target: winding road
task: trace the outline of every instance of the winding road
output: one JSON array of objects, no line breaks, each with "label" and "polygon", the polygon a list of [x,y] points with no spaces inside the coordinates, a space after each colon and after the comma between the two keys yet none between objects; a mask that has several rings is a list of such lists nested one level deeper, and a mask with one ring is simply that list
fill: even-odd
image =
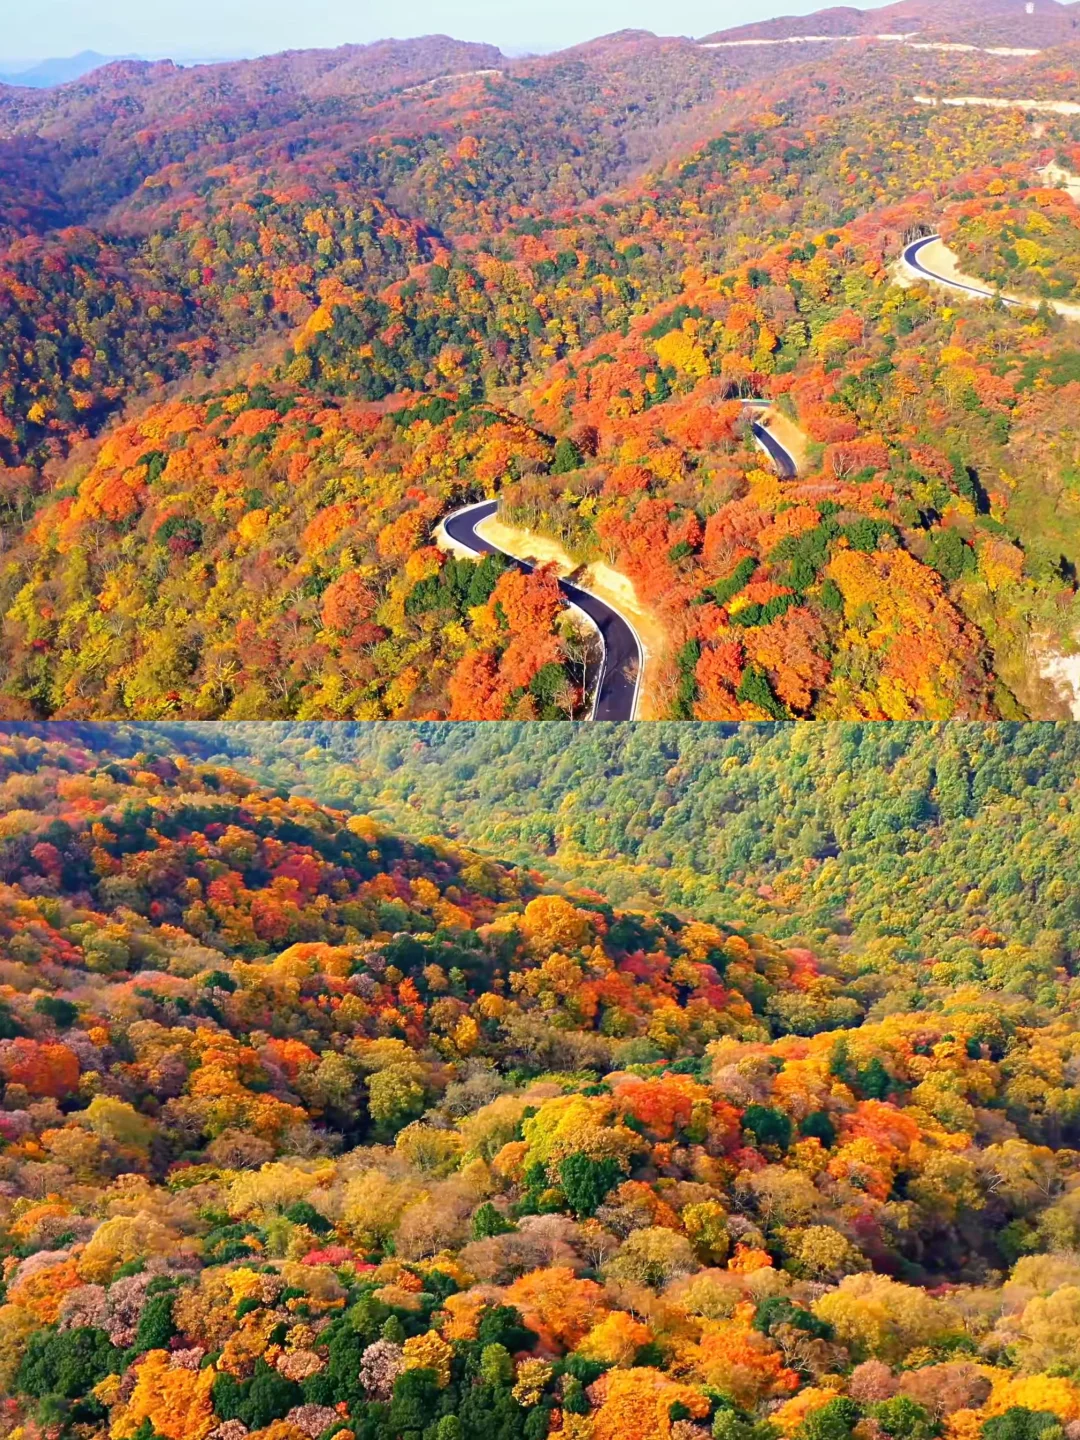
[{"label": "winding road", "polygon": [[[564,580],[559,580],[560,588],[568,601],[588,616],[599,630],[603,647],[603,661],[590,719],[605,721],[633,720],[637,706],[644,660],[640,639],[628,621],[596,596]],[[497,512],[498,500],[486,500],[455,511],[443,521],[442,528],[450,539],[477,554],[494,553],[507,554],[476,532],[476,527]],[[514,556],[507,556],[525,572],[531,572],[535,566]]]},{"label": "winding road", "polygon": [[920,252],[941,239],[940,235],[932,234],[918,239],[905,246],[902,252],[902,258],[905,265],[916,274],[952,290],[972,294],[982,298],[1000,299],[1004,305],[1023,306],[1025,302],[994,290],[948,277],[931,269],[920,260]]},{"label": "winding road", "polygon": [[[953,291],[996,300],[1009,307],[1035,310],[1044,304],[1067,320],[1080,321],[1080,304],[1028,295],[997,291],[975,282],[957,271],[955,256],[941,241],[941,237],[935,234],[922,237],[906,245],[901,253],[902,263],[913,276],[930,280],[934,283]],[[932,257],[928,263],[923,258],[923,251],[938,243],[946,260],[937,259],[936,263],[953,268],[953,274],[944,274],[933,268],[935,262]]]},{"label": "winding road", "polygon": [[[600,633],[603,650],[602,670],[595,689],[591,720],[608,721],[633,720],[638,705],[645,657],[641,641],[632,624],[621,614],[591,592],[560,579],[559,586],[568,601],[591,620]],[[453,512],[443,520],[441,527],[446,537],[463,548],[476,554],[502,553],[526,573],[535,569],[532,564],[502,550],[477,532],[477,527],[497,513],[498,501],[493,499],[470,504]],[[798,468],[793,457],[761,421],[753,420],[751,426],[754,438],[770,458],[782,479],[796,479]]]},{"label": "winding road", "polygon": [[797,466],[793,457],[768,429],[765,425],[755,420],[750,424],[755,439],[773,462],[781,479],[797,479]]}]

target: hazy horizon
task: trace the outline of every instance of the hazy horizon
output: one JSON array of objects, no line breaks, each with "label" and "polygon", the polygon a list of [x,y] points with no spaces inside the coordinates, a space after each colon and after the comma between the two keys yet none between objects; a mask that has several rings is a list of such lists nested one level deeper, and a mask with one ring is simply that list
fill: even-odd
[{"label": "hazy horizon", "polygon": [[[41,6],[8,17],[0,67],[29,66],[46,59],[67,58],[89,50],[105,56],[140,55],[183,62],[247,58],[292,49],[326,48],[443,33],[460,40],[490,43],[510,52],[551,51],[624,29],[646,29],[658,34],[698,36],[747,22],[785,14],[803,14],[822,7],[822,0],[750,0],[745,5],[707,0],[671,0],[662,6],[650,0],[554,0],[542,11],[510,12],[497,0],[414,0],[387,31],[385,9],[368,4],[353,8],[341,0],[327,0],[298,12],[287,0],[188,0],[147,7],[136,0],[97,0],[89,7],[81,0],[42,0]],[[888,0],[863,0],[859,8],[875,8]]]}]

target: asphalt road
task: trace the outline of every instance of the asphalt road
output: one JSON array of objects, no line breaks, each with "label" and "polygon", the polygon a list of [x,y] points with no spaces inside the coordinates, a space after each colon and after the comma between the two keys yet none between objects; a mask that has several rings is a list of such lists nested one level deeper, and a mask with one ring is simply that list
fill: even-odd
[{"label": "asphalt road", "polygon": [[781,479],[793,479],[797,477],[797,467],[793,458],[765,426],[754,420],[751,427],[753,435],[772,460]]},{"label": "asphalt road", "polygon": [[[622,615],[593,594],[561,579],[559,585],[564,595],[596,624],[602,638],[604,659],[591,720],[616,721],[633,719],[637,705],[643,659],[640,642],[632,626]],[[477,533],[477,526],[497,512],[498,500],[488,500],[465,507],[444,519],[442,528],[448,537],[476,554],[501,553],[497,547]],[[797,467],[792,456],[762,423],[754,420],[751,429],[757,441],[769,456],[782,479],[796,479]],[[533,565],[508,555],[524,572],[532,571]]]},{"label": "asphalt road", "polygon": [[[953,290],[991,299],[999,298],[997,291],[954,280],[939,274],[927,267],[919,258],[920,252],[930,244],[940,239],[940,235],[935,234],[920,238],[906,246],[901,254],[904,262],[911,270]],[[1020,301],[1001,296],[1002,302],[1008,305],[1020,305]]]},{"label": "asphalt road", "polygon": [[[638,639],[630,624],[617,612],[596,596],[561,579],[559,585],[566,598],[591,618],[599,629],[603,645],[603,667],[597,690],[591,719],[603,721],[633,720],[637,703],[643,657]],[[476,526],[494,514],[499,504],[495,499],[469,506],[450,515],[443,521],[443,530],[451,539],[477,554],[504,552],[476,533]],[[535,567],[511,556],[512,560],[526,573]]]}]

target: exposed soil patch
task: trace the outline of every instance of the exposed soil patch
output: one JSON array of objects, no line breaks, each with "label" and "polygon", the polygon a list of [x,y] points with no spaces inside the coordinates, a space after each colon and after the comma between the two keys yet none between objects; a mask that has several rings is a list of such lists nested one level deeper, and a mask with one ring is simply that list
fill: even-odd
[{"label": "exposed soil patch", "polygon": [[494,545],[519,559],[537,563],[553,563],[560,576],[591,592],[621,614],[636,630],[643,652],[643,670],[636,719],[647,720],[662,718],[658,686],[669,648],[667,632],[659,617],[639,600],[631,580],[602,561],[578,566],[558,542],[548,537],[507,525],[494,515],[477,526],[477,532]]}]

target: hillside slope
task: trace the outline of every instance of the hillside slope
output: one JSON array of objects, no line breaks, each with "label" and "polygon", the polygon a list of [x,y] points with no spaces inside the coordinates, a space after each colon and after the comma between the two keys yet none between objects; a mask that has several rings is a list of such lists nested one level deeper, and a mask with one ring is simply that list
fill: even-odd
[{"label": "hillside slope", "polygon": [[[582,658],[556,597],[509,610],[431,544],[440,518],[453,505],[496,495],[510,523],[546,533],[579,563],[603,559],[666,631],[668,656],[655,688],[665,716],[706,720],[1057,718],[1075,702],[1047,681],[1078,627],[1072,330],[893,284],[903,237],[1005,207],[1063,232],[1045,251],[1053,285],[1066,284],[1070,201],[1045,183],[1046,165],[1080,166],[1070,118],[930,107],[915,98],[961,84],[970,93],[1056,94],[1074,73],[1069,46],[1027,57],[856,46],[824,63],[785,47],[709,50],[689,41],[624,31],[557,55],[514,62],[441,38],[208,67],[118,66],[40,97],[7,96],[0,159],[0,514],[9,540],[0,577],[0,711],[11,719],[555,719],[581,712]],[[810,440],[800,475],[781,482],[760,459],[741,401],[769,397]]]},{"label": "hillside slope", "polygon": [[0,1256],[0,1434],[50,1433],[80,1440],[349,1440],[709,1440],[927,1440],[1058,1434],[1080,1414],[1080,1390],[1068,1367],[1077,1286],[1077,1051],[1064,968],[1045,976],[1056,1015],[1014,993],[925,982],[912,1009],[901,964],[866,953],[841,964],[686,914],[617,911],[589,892],[540,892],[535,877],[435,838],[422,844],[156,746],[121,759],[67,740],[4,735],[0,750]]},{"label": "hillside slope", "polygon": [[[1054,966],[1080,967],[1076,943],[1078,731],[1076,725],[686,725],[674,724],[577,726],[561,733],[527,725],[279,724],[8,727],[27,736],[63,735],[122,757],[164,743],[197,760],[228,764],[263,782],[378,819],[417,838],[435,832],[564,879],[589,882],[617,904],[686,905],[713,919],[740,919],[756,928],[839,954],[870,947],[917,962],[952,983],[995,976],[1015,990],[1035,995]],[[998,942],[1009,936],[1007,959]]]}]

